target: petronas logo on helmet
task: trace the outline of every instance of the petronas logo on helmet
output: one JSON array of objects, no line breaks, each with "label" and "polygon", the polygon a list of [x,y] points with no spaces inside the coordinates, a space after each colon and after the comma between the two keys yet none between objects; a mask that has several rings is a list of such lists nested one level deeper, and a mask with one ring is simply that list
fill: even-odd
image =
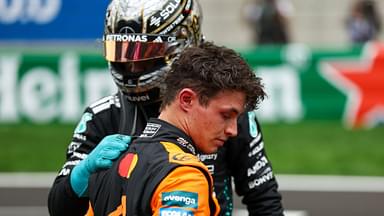
[{"label": "petronas logo on helmet", "polygon": [[108,34],[110,35],[106,35],[104,39],[107,41],[117,41],[122,42],[120,41],[137,42],[147,42],[148,40],[147,35],[137,34]]}]

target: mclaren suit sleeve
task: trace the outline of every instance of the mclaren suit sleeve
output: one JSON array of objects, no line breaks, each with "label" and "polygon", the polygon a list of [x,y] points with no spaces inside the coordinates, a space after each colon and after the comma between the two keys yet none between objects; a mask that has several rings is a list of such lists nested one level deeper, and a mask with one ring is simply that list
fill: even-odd
[{"label": "mclaren suit sleeve", "polygon": [[[219,207],[216,199],[211,192],[207,177],[197,168],[189,166],[182,166],[175,169],[164,178],[158,186],[153,194],[151,201],[151,207],[153,211],[153,215],[191,215],[200,216],[217,215],[219,211]],[[215,208],[210,207],[211,200],[213,200],[215,204]]]},{"label": "mclaren suit sleeve", "polygon": [[271,163],[266,154],[262,133],[254,112],[250,112],[240,116],[238,126],[239,133],[237,137],[230,140],[231,144],[229,150],[232,154],[228,154],[235,182],[235,186],[237,194],[243,197],[242,202],[246,205],[250,215],[264,216],[268,215],[269,216],[283,215],[283,207],[281,201],[281,195],[278,191],[278,184],[273,172]]}]

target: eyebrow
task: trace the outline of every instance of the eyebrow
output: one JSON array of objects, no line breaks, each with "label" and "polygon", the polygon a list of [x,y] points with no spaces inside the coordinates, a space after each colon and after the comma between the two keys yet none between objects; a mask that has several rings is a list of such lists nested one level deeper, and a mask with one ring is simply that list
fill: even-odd
[{"label": "eyebrow", "polygon": [[237,109],[232,107],[232,108],[229,109],[228,112],[235,112],[233,113],[238,114],[241,112]]}]

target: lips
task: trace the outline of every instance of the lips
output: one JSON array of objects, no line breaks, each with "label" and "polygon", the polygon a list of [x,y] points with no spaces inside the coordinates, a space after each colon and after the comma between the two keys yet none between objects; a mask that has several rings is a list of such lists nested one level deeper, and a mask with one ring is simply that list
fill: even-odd
[{"label": "lips", "polygon": [[226,140],[224,139],[216,139],[215,141],[217,142],[215,144],[220,147],[223,146]]}]

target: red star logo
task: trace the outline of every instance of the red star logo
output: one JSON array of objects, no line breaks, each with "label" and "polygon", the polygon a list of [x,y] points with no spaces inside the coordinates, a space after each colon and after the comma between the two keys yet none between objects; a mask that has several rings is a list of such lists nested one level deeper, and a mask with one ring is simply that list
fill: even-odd
[{"label": "red star logo", "polygon": [[347,102],[344,114],[344,119],[348,127],[356,128],[363,127],[372,127],[380,122],[384,120],[384,44],[371,43],[365,46],[361,59],[339,60],[323,62],[321,71],[323,75],[328,81],[347,95]]}]

